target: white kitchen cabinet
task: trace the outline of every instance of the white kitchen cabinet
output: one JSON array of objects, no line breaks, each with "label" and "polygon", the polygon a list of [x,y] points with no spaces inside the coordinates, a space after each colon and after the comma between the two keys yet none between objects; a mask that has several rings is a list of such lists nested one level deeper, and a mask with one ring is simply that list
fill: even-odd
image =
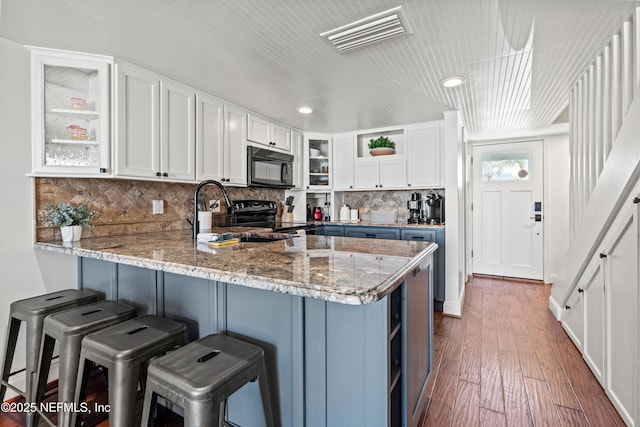
[{"label": "white kitchen cabinet", "polygon": [[32,121],[33,173],[44,175],[62,175],[103,176],[112,174],[110,155],[111,150],[110,127],[110,69],[113,58],[95,55],[81,54],[46,49],[31,48]]},{"label": "white kitchen cabinet", "polygon": [[433,188],[442,186],[442,147],[441,126],[439,122],[427,123],[407,128],[407,186],[413,188]]},{"label": "white kitchen cabinet", "polygon": [[225,105],[224,112],[224,172],[223,183],[240,186],[247,186],[247,181],[246,128],[247,130],[246,120],[247,116],[246,111],[234,106]]},{"label": "white kitchen cabinet", "polygon": [[332,155],[334,168],[332,176],[333,190],[349,190],[354,188],[354,178],[355,142],[355,133],[349,132],[350,133],[337,134],[333,135],[332,147],[333,151]]},{"label": "white kitchen cabinet", "polygon": [[593,266],[588,271],[586,275],[587,280],[579,285],[582,290],[584,302],[584,335],[582,349],[585,360],[600,383],[603,384],[604,359],[604,323],[605,325],[604,312],[605,308],[604,303],[605,288],[604,287],[603,261],[598,257],[592,262]]},{"label": "white kitchen cabinet", "polygon": [[121,63],[116,63],[116,118],[115,122],[116,136],[116,175],[121,176],[146,177],[156,177],[160,170],[160,141],[159,128],[160,106],[160,82],[156,76],[132,65]]},{"label": "white kitchen cabinet", "polygon": [[605,391],[627,424],[637,426],[639,422],[640,401],[639,390],[640,377],[638,364],[640,359],[639,346],[640,337],[639,328],[639,310],[638,271],[639,249],[638,204],[632,209],[621,215],[623,221],[609,233],[610,237],[609,243],[604,251],[606,279],[605,310]]},{"label": "white kitchen cabinet", "polygon": [[290,153],[291,151],[291,131],[287,128],[256,116],[249,114],[247,116],[247,139],[252,142]]},{"label": "white kitchen cabinet", "polygon": [[638,363],[640,356],[640,296],[638,278],[640,250],[639,203],[625,206],[606,236],[600,250],[590,262],[562,311],[561,316],[562,324],[582,354],[588,365],[627,425],[637,426],[640,421],[640,375]]},{"label": "white kitchen cabinet", "polygon": [[293,178],[292,189],[304,189],[304,145],[302,133],[295,131],[291,131],[291,141],[292,155],[294,156],[293,167]]},{"label": "white kitchen cabinet", "polygon": [[576,291],[567,302],[562,319],[562,325],[578,349],[582,352],[583,348],[584,331],[585,327],[584,322],[584,310],[583,291]]},{"label": "white kitchen cabinet", "polygon": [[196,93],[196,179],[200,181],[209,179],[223,181],[225,168],[224,161],[225,146],[224,148],[224,105],[222,101],[207,94]]},{"label": "white kitchen cabinet", "polygon": [[332,139],[330,134],[304,134],[305,180],[305,187],[309,190],[324,191],[331,190],[331,174],[333,169],[331,160],[332,146]]},{"label": "white kitchen cabinet", "polygon": [[356,162],[354,168],[354,187],[361,190],[378,189],[386,190],[387,189],[401,189],[406,187],[406,158],[399,160],[364,160]]},{"label": "white kitchen cabinet", "polygon": [[167,178],[173,180],[195,180],[195,92],[187,87],[171,81],[162,79],[158,76],[145,70],[126,63],[116,63],[116,175],[146,178]]},{"label": "white kitchen cabinet", "polygon": [[161,127],[160,140],[161,148],[160,169],[163,177],[167,177],[173,180],[186,180],[193,181],[195,177],[195,91],[191,88],[182,85],[178,83],[164,79],[160,81],[161,95],[161,114],[160,119]]}]

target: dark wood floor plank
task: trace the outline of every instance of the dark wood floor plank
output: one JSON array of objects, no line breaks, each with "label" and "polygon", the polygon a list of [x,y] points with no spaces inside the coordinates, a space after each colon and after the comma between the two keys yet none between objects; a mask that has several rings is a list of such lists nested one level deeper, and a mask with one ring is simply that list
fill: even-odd
[{"label": "dark wood floor plank", "polygon": [[482,335],[481,320],[470,318],[467,323],[465,331],[463,346],[462,345],[460,372],[460,379],[480,385],[481,363],[481,347]]},{"label": "dark wood floor plank", "polygon": [[452,420],[452,426],[467,426],[471,427],[480,425],[480,408],[479,404],[480,394],[480,386],[481,385],[464,381],[459,381],[456,396]]},{"label": "dark wood floor plank", "polygon": [[506,421],[508,426],[519,427],[524,427],[533,426],[524,380],[521,370],[517,353],[513,351],[509,351],[500,353],[500,361],[503,385],[503,392],[504,396]]},{"label": "dark wood floor plank", "polygon": [[536,427],[547,426],[559,426],[561,425],[552,399],[546,382],[532,378],[525,377],[524,380],[533,421]]},{"label": "dark wood floor plank", "polygon": [[548,385],[550,393],[555,404],[574,409],[581,409],[574,392],[567,377],[566,376],[564,370],[551,345],[552,341],[543,336],[542,338],[538,338],[538,347],[536,351],[537,356],[546,381]]},{"label": "dark wood floor plank", "polygon": [[[502,379],[498,351],[498,347],[497,330],[484,327],[485,323],[483,318],[482,341],[481,389],[481,396],[480,405],[485,408],[500,412],[504,412],[504,401],[502,389]],[[488,321],[489,324],[493,323],[495,329],[495,322]]]},{"label": "dark wood floor plank", "polygon": [[584,414],[581,410],[576,410],[571,408],[567,408],[556,404],[556,409],[562,426],[579,427],[590,427],[589,423],[586,418]]},{"label": "dark wood floor plank", "polygon": [[458,381],[460,359],[444,358],[442,362],[426,418],[425,426],[447,426],[451,425]]},{"label": "dark wood floor plank", "polygon": [[505,414],[498,412],[493,411],[485,408],[480,408],[480,427],[502,427],[507,426]]}]

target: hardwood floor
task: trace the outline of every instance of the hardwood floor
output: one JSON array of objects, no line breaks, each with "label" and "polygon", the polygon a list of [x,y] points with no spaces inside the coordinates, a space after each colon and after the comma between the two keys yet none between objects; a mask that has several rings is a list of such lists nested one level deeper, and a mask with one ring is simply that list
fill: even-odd
[{"label": "hardwood floor", "polygon": [[[430,404],[423,416],[423,426],[512,426],[516,427],[537,426],[625,426],[573,344],[547,307],[551,287],[547,285],[484,277],[472,279],[466,286],[464,317],[459,319],[436,313],[434,333],[434,380],[429,391]],[[24,426],[24,417],[19,414],[0,414],[0,427]],[[163,416],[159,425],[166,426],[182,425],[181,417]],[[98,381],[91,399],[105,401],[105,396]],[[101,427],[108,426],[107,420],[96,424]]]},{"label": "hardwood floor", "polygon": [[625,426],[623,422],[570,339],[547,308],[551,285],[486,277],[476,278],[467,283],[463,319],[456,319],[436,312],[434,334],[434,380],[429,391],[430,401],[423,426],[604,426]]}]

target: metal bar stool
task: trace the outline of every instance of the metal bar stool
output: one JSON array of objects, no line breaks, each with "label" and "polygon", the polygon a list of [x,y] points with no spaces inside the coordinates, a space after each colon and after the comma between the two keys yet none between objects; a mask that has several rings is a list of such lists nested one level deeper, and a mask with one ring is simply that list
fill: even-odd
[{"label": "metal bar stool", "polygon": [[266,372],[263,348],[226,335],[216,334],[205,337],[151,362],[148,373],[141,425],[151,426],[153,422],[152,418],[159,396],[182,407],[184,411],[184,426],[224,426],[224,413],[221,408],[227,398],[247,383],[258,378],[266,424],[271,427],[276,425],[273,413],[273,402],[270,395]]},{"label": "metal bar stool", "polygon": [[[102,301],[97,303],[91,304],[57,313],[46,317],[44,321],[43,334],[38,368],[35,384],[35,403],[39,405],[43,398],[50,369],[55,343],[59,342],[60,351],[58,390],[58,402],[73,402],[74,394],[78,371],[82,339],[88,334],[125,321],[135,317],[137,311],[132,306],[114,301]],[[61,412],[59,416],[59,425],[65,426],[71,424],[70,412]],[[38,412],[28,422],[28,426],[37,425]]]},{"label": "metal bar stool", "polygon": [[[33,402],[34,392],[33,376],[37,369],[44,320],[46,316],[64,310],[92,303],[97,301],[97,295],[88,292],[75,289],[69,289],[17,301],[11,303],[9,320],[0,388],[0,401],[4,400],[7,387],[24,396],[27,402]],[[26,390],[22,391],[9,383],[9,377],[20,372],[10,373],[20,327],[22,321],[26,322],[26,365],[25,369],[26,377]]]},{"label": "metal bar stool", "polygon": [[[108,369],[109,424],[120,427],[133,426],[135,422],[135,413],[139,378],[143,383],[141,387],[143,392],[146,366],[151,359],[186,343],[186,324],[151,315],[145,315],[119,324],[88,335],[83,339],[80,357],[80,369],[77,379],[75,393],[75,402],[78,406],[86,397],[86,389],[91,367],[94,362]],[[79,426],[81,422],[81,414],[72,414],[73,425]]]}]

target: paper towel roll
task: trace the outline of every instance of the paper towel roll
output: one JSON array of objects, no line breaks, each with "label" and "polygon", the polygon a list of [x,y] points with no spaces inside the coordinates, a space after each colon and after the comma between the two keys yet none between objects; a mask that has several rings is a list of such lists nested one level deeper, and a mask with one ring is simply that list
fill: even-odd
[{"label": "paper towel roll", "polygon": [[210,211],[198,211],[199,230],[210,230],[212,226],[212,212]]},{"label": "paper towel roll", "polygon": [[340,213],[339,217],[340,221],[349,221],[350,217],[350,208],[346,205],[345,205],[340,208]]}]

